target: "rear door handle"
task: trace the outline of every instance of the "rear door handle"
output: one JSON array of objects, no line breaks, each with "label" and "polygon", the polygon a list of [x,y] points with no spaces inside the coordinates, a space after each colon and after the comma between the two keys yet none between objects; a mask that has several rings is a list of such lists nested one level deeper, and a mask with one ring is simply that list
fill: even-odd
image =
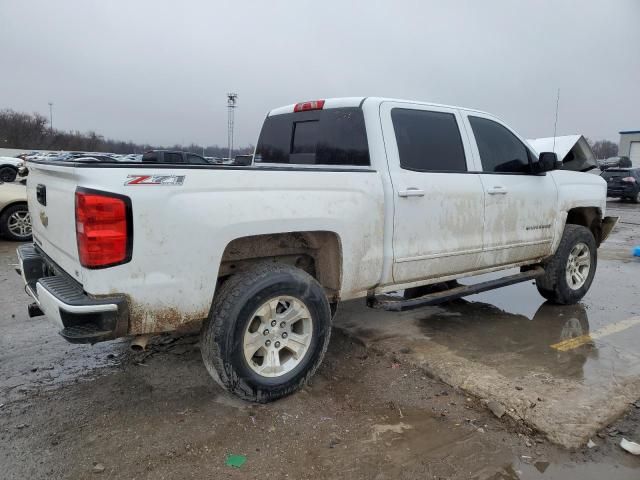
[{"label": "rear door handle", "polygon": [[508,193],[508,190],[503,186],[495,186],[488,188],[487,193],[491,195],[503,195]]},{"label": "rear door handle", "polygon": [[424,191],[420,189],[412,187],[410,187],[405,190],[399,191],[398,192],[398,196],[401,197],[421,197],[425,195]]}]

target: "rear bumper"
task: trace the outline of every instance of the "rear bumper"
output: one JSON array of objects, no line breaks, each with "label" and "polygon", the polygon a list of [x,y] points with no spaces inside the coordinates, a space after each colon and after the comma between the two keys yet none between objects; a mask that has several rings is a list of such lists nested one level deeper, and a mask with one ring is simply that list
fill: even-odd
[{"label": "rear bumper", "polygon": [[114,295],[97,298],[87,295],[80,284],[60,269],[38,249],[32,244],[18,246],[17,252],[20,272],[23,279],[27,293],[32,296],[42,312],[60,328],[60,334],[71,343],[95,343],[116,338],[127,334],[129,313],[128,303],[125,295]]}]

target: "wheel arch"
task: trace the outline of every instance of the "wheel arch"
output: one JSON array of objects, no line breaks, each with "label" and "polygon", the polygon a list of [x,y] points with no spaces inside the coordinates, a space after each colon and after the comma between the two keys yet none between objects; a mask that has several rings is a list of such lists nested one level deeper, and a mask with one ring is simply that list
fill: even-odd
[{"label": "wheel arch", "polygon": [[11,207],[19,205],[23,205],[28,207],[27,201],[23,200],[18,200],[20,201],[13,201],[10,203],[6,205],[1,209],[0,210],[0,218],[5,212],[5,211]]},{"label": "wheel arch", "polygon": [[331,231],[299,231],[293,232],[251,235],[233,239],[226,245],[221,260],[218,272],[218,282],[223,282],[232,274],[243,271],[259,262],[270,261],[290,264],[307,272],[317,280],[325,290],[330,302],[338,301],[342,283],[343,272],[342,265],[342,243],[339,235]]},{"label": "wheel arch", "polygon": [[581,207],[576,207],[568,210],[565,224],[581,225],[589,229],[592,233],[596,241],[596,245],[599,247],[602,241],[602,223],[603,217],[601,208],[595,207],[588,207],[585,206]]}]

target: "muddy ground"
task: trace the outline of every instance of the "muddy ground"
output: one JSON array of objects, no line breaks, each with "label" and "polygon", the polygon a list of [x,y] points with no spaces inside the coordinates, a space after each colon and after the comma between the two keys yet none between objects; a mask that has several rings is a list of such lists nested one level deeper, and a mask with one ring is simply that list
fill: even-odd
[{"label": "muddy ground", "polygon": [[[333,325],[372,349],[382,352],[406,350],[402,358],[406,363],[422,369],[428,374],[493,405],[513,418],[523,422],[554,442],[567,448],[581,448],[601,429],[624,413],[640,396],[640,357],[637,347],[640,336],[640,300],[637,280],[640,276],[640,259],[630,256],[633,246],[640,243],[639,226],[640,209],[630,204],[616,205],[609,210],[623,212],[623,221],[600,249],[596,276],[589,292],[578,305],[561,306],[548,303],[538,293],[534,282],[528,281],[440,305],[398,313],[368,309],[359,302],[345,302]],[[461,280],[466,283],[496,278],[506,273],[502,272]],[[514,268],[505,274],[516,274],[518,270]]]},{"label": "muddy ground", "polygon": [[[541,478],[640,479],[640,459],[622,451],[618,444],[623,436],[640,442],[640,408],[630,404],[625,414],[593,436],[594,448],[581,447],[572,452],[554,445],[541,434],[506,416],[498,419],[476,398],[429,377],[425,370],[406,361],[408,350],[386,351],[365,348],[362,343],[334,329],[331,347],[312,383],[300,393],[269,405],[249,405],[225,394],[210,379],[200,359],[197,336],[158,337],[147,353],[133,355],[124,341],[100,344],[93,347],[68,345],[44,318],[29,319],[26,314],[27,297],[13,268],[15,244],[0,241],[0,478],[156,478],[315,478],[536,479]],[[612,261],[628,261],[628,239],[638,239],[639,226],[626,224],[603,256]],[[246,455],[247,462],[238,470],[225,465],[227,454]],[[611,205],[623,209],[627,218],[638,218],[631,205]],[[624,279],[625,285],[633,285],[633,279]],[[637,308],[627,303],[624,311]],[[337,315],[348,315],[347,308]]]}]

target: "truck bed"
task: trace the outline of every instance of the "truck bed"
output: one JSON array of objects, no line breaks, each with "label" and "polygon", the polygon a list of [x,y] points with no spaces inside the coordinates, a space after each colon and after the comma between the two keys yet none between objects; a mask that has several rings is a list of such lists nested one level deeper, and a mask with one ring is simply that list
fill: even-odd
[{"label": "truck bed", "polygon": [[[55,264],[78,283],[86,294],[92,297],[121,294],[128,298],[130,311],[129,333],[146,333],[172,330],[207,317],[211,305],[222,257],[228,245],[237,238],[287,232],[316,231],[337,232],[343,254],[341,299],[362,294],[362,286],[374,286],[381,280],[384,207],[381,179],[377,171],[369,168],[322,168],[143,165],[136,163],[29,162],[28,201],[33,217],[34,244]],[[87,269],[80,264],[76,239],[74,195],[79,188],[122,195],[131,199],[133,234],[131,261],[104,269]]]}]

